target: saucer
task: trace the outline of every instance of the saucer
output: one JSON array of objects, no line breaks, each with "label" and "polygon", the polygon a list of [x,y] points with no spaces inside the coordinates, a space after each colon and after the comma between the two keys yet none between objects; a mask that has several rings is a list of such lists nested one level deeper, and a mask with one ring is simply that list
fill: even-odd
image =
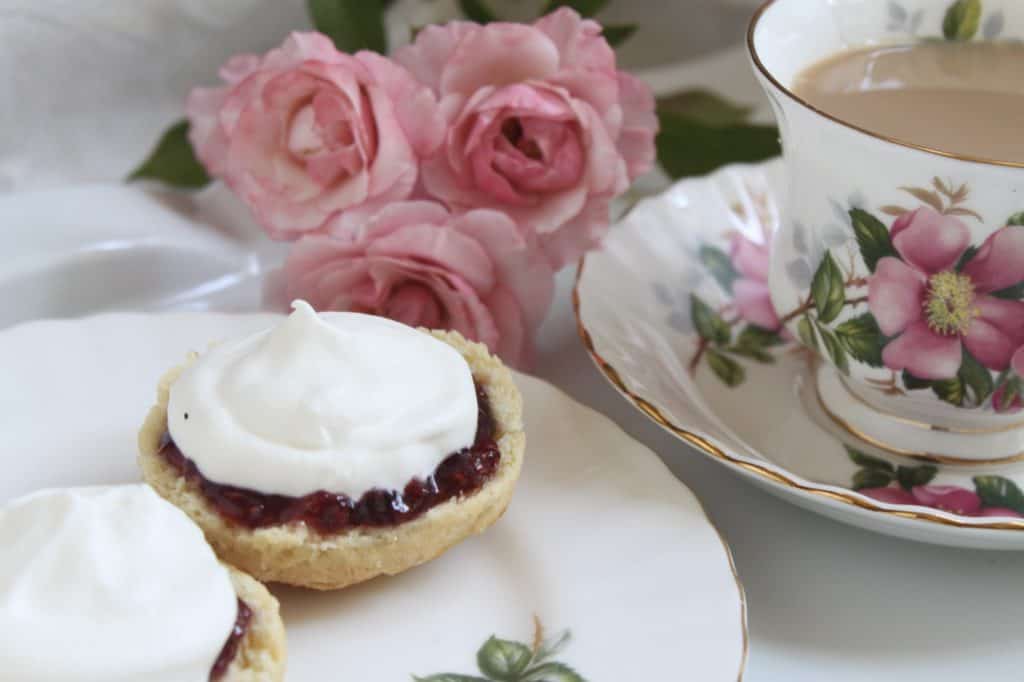
[{"label": "saucer", "polygon": [[[523,396],[529,444],[522,475],[507,513],[488,532],[463,542],[435,560],[404,573],[328,594],[271,585],[281,603],[288,634],[288,680],[547,680],[554,681],[691,679],[712,682],[734,682],[742,676],[748,641],[743,594],[727,548],[694,495],[670,474],[660,459],[603,416],[579,404],[542,380],[516,375]],[[157,379],[190,350],[205,349],[211,341],[270,327],[279,316],[179,313],[154,315],[110,314],[77,320],[32,322],[0,332],[0,502],[42,487],[139,481],[135,437],[153,399]]]},{"label": "saucer", "polygon": [[[766,244],[779,221],[779,201],[784,182],[782,161],[724,167],[710,176],[682,180],[661,195],[641,201],[609,235],[602,250],[585,257],[573,294],[580,336],[595,362],[612,384],[644,414],[687,443],[777,495],[826,516],[870,530],[914,540],[958,547],[1024,550],[1024,462],[966,465],[929,462],[893,454],[862,440],[829,414],[814,379],[818,359],[802,345],[745,321],[757,318],[756,299],[764,284],[750,275],[751,267],[730,255],[732,243],[742,234],[753,245]],[[853,237],[840,209],[833,224],[821,228],[807,251],[842,243]],[[798,277],[799,262],[788,264]]]}]

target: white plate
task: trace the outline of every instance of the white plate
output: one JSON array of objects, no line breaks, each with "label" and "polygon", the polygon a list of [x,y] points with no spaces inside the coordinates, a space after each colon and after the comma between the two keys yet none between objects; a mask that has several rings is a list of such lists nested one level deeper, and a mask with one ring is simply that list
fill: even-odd
[{"label": "white plate", "polygon": [[[438,560],[394,578],[380,579],[342,592],[325,594],[278,588],[289,633],[289,680],[401,680],[447,672],[477,675],[476,652],[492,634],[531,645],[535,635],[534,616],[550,636],[571,629],[573,638],[552,660],[573,667],[581,677],[553,676],[530,680],[667,680],[734,681],[742,674],[747,642],[743,596],[727,549],[694,496],[669,473],[657,457],[604,418],[537,379],[518,376],[525,400],[529,447],[524,471],[509,511],[489,532],[460,544]],[[136,481],[136,432],[153,400],[156,379],[190,349],[204,349],[209,341],[269,326],[274,316],[185,313],[160,315],[111,314],[74,321],[43,321],[21,325],[0,334],[0,502],[41,487]]]},{"label": "white plate", "polygon": [[[808,369],[806,359],[790,343],[765,349],[774,361],[762,363],[732,354],[723,371],[737,365],[745,379],[731,389],[709,364],[709,354],[697,352],[702,344],[689,314],[692,294],[730,318],[736,315],[729,289],[721,283],[721,269],[732,270],[728,253],[731,234],[740,232],[759,240],[774,230],[783,180],[780,160],[757,165],[726,167],[707,177],[683,180],[658,197],[644,200],[613,230],[602,251],[590,254],[581,268],[575,298],[580,334],[600,370],[637,408],[674,435],[785,499],[833,518],[868,529],[910,539],[954,546],[989,549],[1024,549],[1024,464],[984,467],[939,466],[933,470],[911,460],[889,457],[839,436],[802,389]],[[932,506],[892,504],[877,499],[879,486],[892,499],[902,496],[900,480],[909,487],[914,474],[928,478],[931,485],[956,487],[959,498],[980,498],[992,514],[1008,507],[1019,515],[975,516],[944,511],[941,500]],[[812,244],[849,229],[838,220],[803,239]],[[868,481],[876,498],[857,491]],[[738,340],[742,323],[731,326],[733,342]],[[851,457],[848,446],[862,452]]]}]

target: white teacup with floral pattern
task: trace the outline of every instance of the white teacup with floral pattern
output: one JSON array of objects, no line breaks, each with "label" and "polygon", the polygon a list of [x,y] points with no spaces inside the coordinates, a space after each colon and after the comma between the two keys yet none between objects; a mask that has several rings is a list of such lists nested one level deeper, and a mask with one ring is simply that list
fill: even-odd
[{"label": "white teacup with floral pattern", "polygon": [[793,94],[791,86],[800,70],[844,49],[866,45],[941,39],[953,41],[1024,38],[1024,1],[1015,0],[772,0],[763,6],[752,21],[748,42],[756,73],[770,99],[780,126],[789,183],[784,219],[773,244],[770,289],[780,322],[825,360],[817,374],[817,394],[823,411],[839,428],[888,453],[947,462],[979,464],[1024,457],[1024,215],[1024,165],[969,158],[899,142],[847,124],[813,108]]}]

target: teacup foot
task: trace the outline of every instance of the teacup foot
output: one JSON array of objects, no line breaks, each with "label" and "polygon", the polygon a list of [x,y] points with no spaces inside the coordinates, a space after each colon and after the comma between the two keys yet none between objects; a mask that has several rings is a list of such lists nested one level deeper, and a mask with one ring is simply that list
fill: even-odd
[{"label": "teacup foot", "polygon": [[[977,465],[996,464],[1024,460],[1024,419],[1020,415],[1000,420],[984,419],[982,423],[950,425],[947,420],[922,414],[910,414],[887,405],[885,395],[872,389],[858,390],[848,384],[842,375],[830,365],[822,364],[815,372],[816,395],[824,414],[841,429],[859,440],[888,453],[920,460],[953,465]],[[875,397],[866,391],[878,393]]]}]

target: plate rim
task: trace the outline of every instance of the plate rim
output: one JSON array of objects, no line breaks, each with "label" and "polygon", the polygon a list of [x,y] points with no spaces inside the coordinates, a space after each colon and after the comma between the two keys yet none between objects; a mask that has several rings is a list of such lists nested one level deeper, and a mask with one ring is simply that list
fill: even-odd
[{"label": "plate rim", "polygon": [[[1015,533],[1024,531],[1024,519],[995,521],[970,520],[940,511],[932,511],[922,507],[906,505],[896,506],[876,501],[853,490],[841,490],[835,487],[805,479],[777,465],[769,466],[738,453],[730,453],[727,447],[675,423],[664,415],[655,399],[646,397],[630,387],[622,375],[597,349],[590,330],[586,326],[582,312],[583,298],[581,294],[583,277],[589,255],[584,255],[579,261],[571,293],[572,305],[578,336],[592,361],[603,376],[630,404],[649,419],[680,440],[712,459],[777,489],[796,492],[801,497],[806,495],[825,504],[832,502],[850,506],[872,513],[881,514],[898,521],[918,522],[960,529],[996,531]],[[658,194],[644,198],[616,222],[617,227],[638,207],[663,201],[681,185],[697,180],[709,179],[744,170],[760,169],[783,162],[779,156],[766,161],[750,164],[728,164],[706,175],[680,179]]]}]

